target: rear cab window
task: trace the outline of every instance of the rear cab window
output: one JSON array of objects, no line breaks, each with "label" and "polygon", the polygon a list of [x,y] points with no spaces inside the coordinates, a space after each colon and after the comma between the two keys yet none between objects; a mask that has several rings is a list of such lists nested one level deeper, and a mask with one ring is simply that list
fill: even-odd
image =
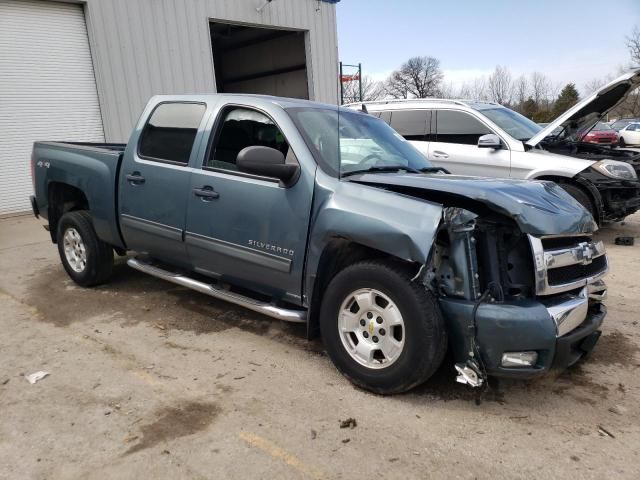
[{"label": "rear cab window", "polygon": [[172,102],[159,104],[151,114],[141,134],[138,149],[138,157],[154,161],[183,165],[188,164],[198,130],[206,110],[206,105],[201,103],[190,103]]}]

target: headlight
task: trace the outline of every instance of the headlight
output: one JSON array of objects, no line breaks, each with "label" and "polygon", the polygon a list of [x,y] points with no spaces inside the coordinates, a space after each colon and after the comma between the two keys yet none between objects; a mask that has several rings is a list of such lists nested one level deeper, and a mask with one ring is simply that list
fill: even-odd
[{"label": "headlight", "polygon": [[611,160],[602,160],[595,163],[592,167],[600,173],[608,177],[630,180],[637,180],[636,172],[630,164],[623,162]]}]

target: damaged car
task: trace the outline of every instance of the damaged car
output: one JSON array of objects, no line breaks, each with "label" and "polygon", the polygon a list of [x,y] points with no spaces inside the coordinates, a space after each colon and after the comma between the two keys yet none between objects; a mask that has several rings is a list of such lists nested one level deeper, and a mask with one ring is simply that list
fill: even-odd
[{"label": "damaged car", "polygon": [[459,382],[479,388],[490,376],[530,378],[574,364],[595,347],[606,312],[604,276],[609,268],[603,244],[592,237],[597,227],[591,215],[556,183],[456,176],[433,164],[381,119],[348,109],[301,100],[257,95],[217,95],[154,96],[149,102],[127,144],[35,143],[32,158],[34,215],[44,217],[67,274],[79,285],[87,287],[109,282],[116,252],[135,270],[280,320],[305,323],[309,338],[320,335],[334,365],[356,385],[381,394],[401,393],[430,379],[450,349]]},{"label": "damaged car", "polygon": [[[640,209],[640,183],[637,178],[640,167],[640,153],[617,148],[617,135],[597,135],[591,132],[606,114],[626,99],[629,94],[640,85],[640,70],[635,70],[622,76],[580,102],[543,128],[520,114],[494,102],[438,99],[385,100],[352,104],[350,108],[365,109],[372,115],[381,118],[428,157],[434,165],[443,167],[455,174],[494,177],[553,181],[562,187],[590,212],[598,224],[620,220]],[[597,138],[598,144],[592,142]]]}]

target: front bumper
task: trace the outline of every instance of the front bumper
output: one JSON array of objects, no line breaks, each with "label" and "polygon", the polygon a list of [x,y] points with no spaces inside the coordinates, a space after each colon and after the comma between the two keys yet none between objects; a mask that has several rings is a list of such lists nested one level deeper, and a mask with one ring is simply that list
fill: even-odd
[{"label": "front bumper", "polygon": [[[483,364],[488,375],[499,377],[526,379],[541,376],[553,369],[563,369],[575,363],[592,350],[600,335],[599,329],[606,315],[606,307],[598,300],[591,296],[584,299],[584,303],[567,301],[566,308],[562,308],[564,303],[554,305],[566,313],[565,321],[575,322],[579,315],[577,326],[563,336],[558,334],[558,318],[554,318],[554,310],[536,300],[522,300],[515,302],[481,304],[476,313],[477,332],[476,336]],[[440,304],[448,324],[450,337],[450,347],[457,362],[464,362],[468,358],[470,331],[472,320],[473,303],[463,300],[441,299]],[[531,367],[503,367],[501,364],[503,352],[536,351],[538,355],[537,364]]]},{"label": "front bumper", "polygon": [[552,364],[552,368],[562,370],[574,364],[593,350],[599,338],[601,333],[599,329],[606,315],[606,307],[601,302],[591,306],[588,314],[584,322],[573,331],[557,339],[556,344],[555,353]]}]

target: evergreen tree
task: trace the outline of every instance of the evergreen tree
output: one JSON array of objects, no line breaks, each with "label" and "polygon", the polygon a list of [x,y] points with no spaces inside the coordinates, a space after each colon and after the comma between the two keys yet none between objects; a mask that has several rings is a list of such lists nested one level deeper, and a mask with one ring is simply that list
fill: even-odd
[{"label": "evergreen tree", "polygon": [[558,116],[567,110],[574,105],[579,101],[579,95],[574,83],[568,83],[562,90],[555,103],[554,108],[554,117]]}]

